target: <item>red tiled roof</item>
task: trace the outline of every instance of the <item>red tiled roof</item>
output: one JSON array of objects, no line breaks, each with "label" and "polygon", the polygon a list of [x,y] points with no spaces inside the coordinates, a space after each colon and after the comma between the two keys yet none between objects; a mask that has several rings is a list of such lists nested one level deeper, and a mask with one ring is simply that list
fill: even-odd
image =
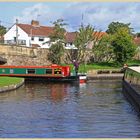
[{"label": "red tiled roof", "polygon": [[[19,27],[23,30],[30,36],[41,36],[45,37],[50,35],[53,31],[54,27],[42,26],[35,26],[27,24],[18,24]],[[75,39],[78,32],[66,32],[66,42],[74,42]],[[102,32],[94,32],[93,35],[98,36],[96,37],[100,38],[104,35],[108,33]]]},{"label": "red tiled roof", "polygon": [[97,37],[99,39],[105,35],[107,35],[107,33],[105,32],[99,32],[95,31],[93,34],[93,36]]},{"label": "red tiled roof", "polygon": [[49,36],[53,31],[53,27],[41,26],[34,26],[27,24],[18,24],[19,27],[23,30],[29,35],[36,36]]},{"label": "red tiled roof", "polygon": [[134,43],[139,46],[140,46],[140,37],[136,37],[135,39],[134,37]]},{"label": "red tiled roof", "polygon": [[70,42],[68,43],[74,42],[77,34],[77,32],[67,32],[66,35],[66,42]]},{"label": "red tiled roof", "polygon": [[[77,36],[78,32],[67,32],[66,35],[66,42],[74,42],[76,38],[76,34]],[[94,37],[99,39],[103,36],[108,34],[105,32],[93,32],[93,36],[96,36]]]}]

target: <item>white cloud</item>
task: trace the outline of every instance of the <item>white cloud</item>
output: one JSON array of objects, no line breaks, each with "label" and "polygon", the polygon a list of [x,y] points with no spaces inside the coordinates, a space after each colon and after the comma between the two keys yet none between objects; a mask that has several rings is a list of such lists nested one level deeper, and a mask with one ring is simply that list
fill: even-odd
[{"label": "white cloud", "polygon": [[60,16],[58,14],[54,14],[54,13],[50,7],[45,4],[41,3],[37,4],[33,5],[35,6],[29,7],[28,7],[24,9],[23,10],[21,14],[21,16],[15,16],[14,18],[14,22],[16,18],[17,19],[19,20],[19,23],[30,23],[32,19],[33,20],[38,20],[42,23],[44,23],[42,24],[46,23],[48,24],[56,18]]},{"label": "white cloud", "polygon": [[68,29],[73,30],[77,30],[81,24],[82,20],[82,13],[83,15],[83,21],[84,25],[90,24],[98,30],[102,30],[105,31],[110,23],[114,21],[117,21],[127,23],[131,23],[131,25],[134,29],[136,31],[140,31],[140,7],[140,3],[132,2],[84,2],[78,3],[80,2],[70,2],[70,3],[63,4],[63,8],[61,5],[61,13],[60,10],[59,12],[61,3],[59,3],[58,9],[55,4],[55,9],[52,4],[52,6],[48,6],[47,3],[43,3],[35,4],[34,6],[30,7],[24,9],[20,17],[18,16],[19,17],[14,17],[14,22],[16,18],[18,18],[20,22],[25,23],[29,23],[33,19],[38,19],[42,24],[46,23],[44,24],[50,25],[50,21],[54,21],[58,19],[59,18],[63,18],[69,25]]},{"label": "white cloud", "polygon": [[[139,14],[140,8],[140,3],[131,3],[133,2],[128,3],[124,2],[120,3],[121,2],[104,3],[99,2],[101,3],[92,2],[86,3],[82,2],[84,3],[77,3],[70,5],[66,10],[65,8],[64,17],[68,17],[66,18],[69,19],[70,25],[74,26],[76,25],[78,26],[82,21],[82,13],[84,16],[84,24],[88,24],[88,23],[94,26],[99,30],[100,29],[105,31],[110,23],[114,21],[117,21],[127,23],[131,23],[131,25],[136,31],[139,30],[140,32],[140,12]],[[71,12],[71,10],[73,11],[75,12]]]}]

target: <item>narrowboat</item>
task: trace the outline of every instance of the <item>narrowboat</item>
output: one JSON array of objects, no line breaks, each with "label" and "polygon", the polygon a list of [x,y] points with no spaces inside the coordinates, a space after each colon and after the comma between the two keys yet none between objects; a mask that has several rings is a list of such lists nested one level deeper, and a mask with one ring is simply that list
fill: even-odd
[{"label": "narrowboat", "polygon": [[132,66],[134,67],[129,67],[125,69],[123,80],[122,87],[123,87],[122,90],[123,88],[123,93],[128,100],[134,107],[139,114],[140,112],[140,66]]},{"label": "narrowboat", "polygon": [[62,66],[54,64],[47,66],[11,66],[1,65],[0,68],[0,76],[4,76],[17,77],[24,77],[26,81],[27,80],[39,80],[41,79],[49,81],[79,81],[79,77],[81,76],[75,74],[74,71],[72,74],[70,67],[71,66]]}]

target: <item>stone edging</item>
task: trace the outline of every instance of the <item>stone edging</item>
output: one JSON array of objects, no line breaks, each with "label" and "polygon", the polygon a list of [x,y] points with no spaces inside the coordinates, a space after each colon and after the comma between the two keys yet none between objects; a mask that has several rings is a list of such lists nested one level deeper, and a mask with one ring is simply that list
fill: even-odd
[{"label": "stone edging", "polygon": [[124,74],[96,74],[92,75],[87,75],[87,80],[99,80],[97,79],[103,80],[107,80],[107,79],[111,80],[118,79],[122,79]]},{"label": "stone edging", "polygon": [[3,92],[14,90],[20,87],[24,84],[24,78],[20,83],[7,86],[1,87],[0,88],[0,93]]}]

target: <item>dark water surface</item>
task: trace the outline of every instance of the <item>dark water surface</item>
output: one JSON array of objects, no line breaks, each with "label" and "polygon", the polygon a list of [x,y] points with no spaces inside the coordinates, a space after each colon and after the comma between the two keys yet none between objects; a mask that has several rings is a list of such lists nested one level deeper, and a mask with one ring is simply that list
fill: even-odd
[{"label": "dark water surface", "polygon": [[85,85],[72,84],[68,83],[60,83],[62,84],[54,83],[27,83],[22,87],[15,91],[0,94],[0,137],[2,138],[6,137],[23,138],[75,138],[100,138],[104,137],[119,138],[123,138],[140,137],[140,119],[137,114],[133,109],[131,105],[126,101],[122,93],[122,88],[121,81],[112,81],[93,81],[89,82]]}]

